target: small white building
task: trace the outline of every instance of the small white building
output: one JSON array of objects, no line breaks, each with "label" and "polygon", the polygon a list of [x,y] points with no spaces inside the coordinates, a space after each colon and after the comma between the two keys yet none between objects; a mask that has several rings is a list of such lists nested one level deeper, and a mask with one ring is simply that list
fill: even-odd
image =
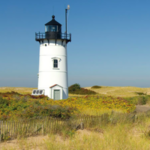
[{"label": "small white building", "polygon": [[57,100],[62,99],[67,99],[68,97],[68,77],[67,56],[67,43],[72,41],[71,40],[71,34],[67,34],[67,30],[66,29],[66,33],[62,33],[61,27],[62,25],[55,20],[55,16],[53,15],[51,21],[45,24],[45,33],[36,33],[35,38],[35,40],[39,42],[40,46],[39,55],[39,63],[38,84],[38,90],[33,90],[32,95],[39,95],[43,94],[49,97],[49,98]]}]

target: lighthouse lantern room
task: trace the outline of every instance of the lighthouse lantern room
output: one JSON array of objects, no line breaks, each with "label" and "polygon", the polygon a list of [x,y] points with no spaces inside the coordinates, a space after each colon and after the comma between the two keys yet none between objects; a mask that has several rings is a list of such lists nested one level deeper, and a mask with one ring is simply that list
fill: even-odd
[{"label": "lighthouse lantern room", "polygon": [[[32,95],[41,95],[43,94],[47,96],[52,99],[56,100],[63,99],[67,99],[68,97],[68,78],[67,57],[67,43],[72,41],[71,40],[71,34],[67,34],[67,17],[66,20],[66,32],[64,33],[63,34],[61,29],[62,25],[55,20],[55,16],[53,15],[51,21],[45,24],[45,33],[36,33],[35,36],[35,40],[39,42],[40,46],[39,55],[39,63],[38,84],[38,89],[34,90],[33,89]],[[67,8],[65,12],[67,13]]]}]

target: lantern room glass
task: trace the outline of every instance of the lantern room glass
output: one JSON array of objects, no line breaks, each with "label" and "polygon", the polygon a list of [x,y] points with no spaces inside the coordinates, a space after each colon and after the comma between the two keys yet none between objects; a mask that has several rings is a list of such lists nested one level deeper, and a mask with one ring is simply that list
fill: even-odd
[{"label": "lantern room glass", "polygon": [[58,26],[56,25],[49,25],[45,26],[45,32],[58,32]]}]

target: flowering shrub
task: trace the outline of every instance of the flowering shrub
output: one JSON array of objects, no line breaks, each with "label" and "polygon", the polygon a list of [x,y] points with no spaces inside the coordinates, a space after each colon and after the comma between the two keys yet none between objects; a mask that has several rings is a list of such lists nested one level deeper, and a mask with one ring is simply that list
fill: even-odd
[{"label": "flowering shrub", "polygon": [[76,108],[64,107],[66,106],[62,107],[61,105],[56,105],[49,102],[52,100],[48,100],[48,97],[43,95],[39,96],[26,95],[22,95],[18,93],[14,92],[10,92],[8,93],[0,93],[0,120],[15,119],[19,119],[19,118],[23,119],[32,118],[40,116],[47,116],[56,117],[60,118],[65,119],[69,118],[71,114],[75,111],[76,111]]},{"label": "flowering shrub", "polygon": [[85,97],[68,98],[67,100],[59,101],[57,103],[63,106],[65,105],[77,107],[76,108],[82,112],[82,110],[89,109],[89,108],[94,110],[107,109],[111,109],[111,110],[115,109],[122,110],[124,112],[130,112],[134,110],[135,109],[135,105],[128,101],[124,99],[119,97],[117,98],[116,98],[109,96],[83,96]]},{"label": "flowering shrub", "polygon": [[134,110],[135,109],[135,105],[128,101],[122,98],[116,98],[109,96],[87,96],[81,97],[69,98],[65,100],[48,100],[48,97],[41,95],[43,96],[22,95],[18,93],[10,92],[12,93],[0,93],[0,120],[14,119],[18,119],[20,118],[24,119],[28,118],[32,118],[40,116],[47,116],[56,117],[64,119],[66,119],[70,117],[79,113],[81,114],[85,110],[91,109],[95,111],[98,110],[104,109],[111,110],[116,109],[120,110],[124,112],[130,112]]}]

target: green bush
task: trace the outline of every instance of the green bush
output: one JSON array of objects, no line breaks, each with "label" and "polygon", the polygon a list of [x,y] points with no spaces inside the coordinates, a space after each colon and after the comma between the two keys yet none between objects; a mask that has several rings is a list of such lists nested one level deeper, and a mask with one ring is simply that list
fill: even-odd
[{"label": "green bush", "polygon": [[23,119],[38,118],[36,117],[43,116],[47,116],[56,118],[65,119],[69,119],[73,110],[73,108],[67,107],[63,107],[59,105],[50,105],[44,106],[34,105],[33,107],[29,107],[23,110],[24,111],[19,111],[21,112],[17,114],[18,116],[19,117]]},{"label": "green bush", "polygon": [[81,89],[80,85],[78,84],[74,84],[69,87],[69,92],[73,92]]},{"label": "green bush", "polygon": [[138,104],[141,105],[143,105],[147,103],[148,99],[148,97],[146,96],[140,96],[138,100]]},{"label": "green bush", "polygon": [[136,94],[141,95],[148,95],[146,93],[140,92],[135,92]]},{"label": "green bush", "polygon": [[95,85],[90,88],[103,88],[101,86]]},{"label": "green bush", "polygon": [[81,88],[79,84],[73,84],[75,85],[71,85],[69,88],[69,93],[74,94],[86,95],[90,95],[93,94],[93,95],[97,93],[93,91],[87,89]]},{"label": "green bush", "polygon": [[73,94],[87,95],[93,95],[97,93],[93,91],[86,89],[82,88],[79,90],[77,90],[72,93]]},{"label": "green bush", "polygon": [[4,99],[0,96],[0,108],[2,108],[8,106],[9,104],[8,100]]},{"label": "green bush", "polygon": [[144,96],[137,96],[133,97],[125,98],[126,100],[131,102],[133,104],[138,105],[142,105],[146,104],[149,100],[150,102],[150,96],[148,95]]}]

